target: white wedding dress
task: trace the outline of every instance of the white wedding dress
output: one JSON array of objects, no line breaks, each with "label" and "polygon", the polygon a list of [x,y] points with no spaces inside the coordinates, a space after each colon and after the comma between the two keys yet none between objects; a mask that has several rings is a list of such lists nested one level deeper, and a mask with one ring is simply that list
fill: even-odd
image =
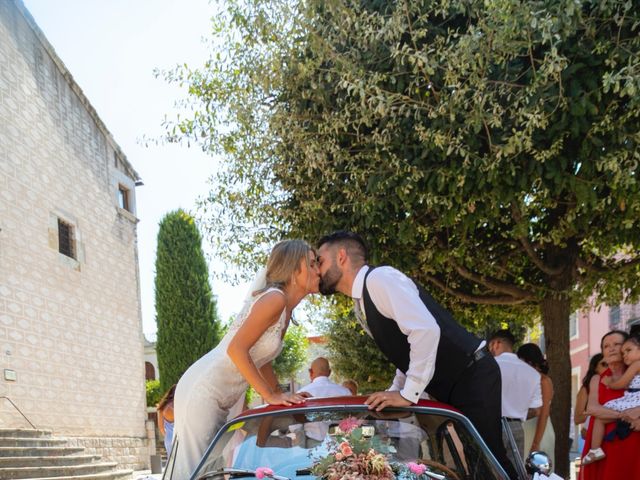
[{"label": "white wedding dress", "polygon": [[[249,385],[227,354],[228,345],[249,314],[255,302],[269,292],[278,292],[284,295],[279,289],[271,288],[258,295],[244,306],[223,338],[217,346],[198,360],[183,374],[176,387],[174,404],[175,432],[178,447],[173,478],[188,480],[200,461],[203,454],[217,432],[227,419],[230,410],[243,396]],[[256,366],[260,368],[278,356],[282,350],[284,329],[286,328],[286,308],[275,323],[267,329],[250,350],[251,357]]]}]

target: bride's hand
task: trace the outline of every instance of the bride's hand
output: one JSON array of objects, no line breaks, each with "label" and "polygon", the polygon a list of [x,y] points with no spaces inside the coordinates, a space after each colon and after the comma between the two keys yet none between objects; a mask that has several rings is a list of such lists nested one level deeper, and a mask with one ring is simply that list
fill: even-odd
[{"label": "bride's hand", "polygon": [[296,394],[278,392],[274,392],[264,399],[269,405],[278,405],[291,406],[291,405],[303,403],[306,399],[302,395]]}]

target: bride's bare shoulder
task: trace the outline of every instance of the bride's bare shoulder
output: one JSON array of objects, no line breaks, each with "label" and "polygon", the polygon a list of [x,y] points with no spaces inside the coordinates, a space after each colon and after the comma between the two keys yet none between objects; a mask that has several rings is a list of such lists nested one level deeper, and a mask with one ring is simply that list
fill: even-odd
[{"label": "bride's bare shoulder", "polygon": [[251,314],[263,315],[271,317],[277,315],[279,316],[286,306],[286,299],[283,292],[277,289],[272,289],[263,293],[255,302],[251,310]]}]

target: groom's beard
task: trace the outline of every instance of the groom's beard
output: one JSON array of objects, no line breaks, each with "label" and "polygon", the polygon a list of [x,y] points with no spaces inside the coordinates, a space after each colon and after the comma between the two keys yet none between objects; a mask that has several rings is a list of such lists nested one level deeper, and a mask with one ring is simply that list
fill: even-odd
[{"label": "groom's beard", "polygon": [[319,288],[320,293],[326,296],[331,295],[336,293],[336,287],[338,283],[342,277],[342,272],[334,263],[320,279]]}]

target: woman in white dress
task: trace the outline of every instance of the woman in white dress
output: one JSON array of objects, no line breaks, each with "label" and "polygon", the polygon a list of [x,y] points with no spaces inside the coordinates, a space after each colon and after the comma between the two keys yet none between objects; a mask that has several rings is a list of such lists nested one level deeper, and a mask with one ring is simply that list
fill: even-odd
[{"label": "woman in white dress", "polygon": [[531,451],[543,451],[548,455],[554,466],[555,434],[550,418],[551,403],[554,395],[553,388],[553,384],[551,378],[547,375],[549,370],[547,362],[538,346],[532,343],[528,343],[520,347],[517,352],[518,357],[536,369],[541,374],[541,381],[542,405],[540,413],[538,416],[525,421],[524,426],[524,432],[525,436],[523,456],[526,458]]},{"label": "woman in white dress", "polygon": [[240,312],[219,344],[198,360],[186,371],[177,384],[174,403],[177,449],[173,478],[188,479],[196,468],[202,456],[215,434],[227,419],[230,409],[242,398],[247,387],[251,385],[266,402],[273,405],[291,405],[303,402],[305,396],[280,392],[271,363],[281,351],[285,334],[294,308],[307,294],[318,292],[319,278],[315,251],[303,240],[285,240],[274,246],[269,257],[266,270],[258,274]]}]

